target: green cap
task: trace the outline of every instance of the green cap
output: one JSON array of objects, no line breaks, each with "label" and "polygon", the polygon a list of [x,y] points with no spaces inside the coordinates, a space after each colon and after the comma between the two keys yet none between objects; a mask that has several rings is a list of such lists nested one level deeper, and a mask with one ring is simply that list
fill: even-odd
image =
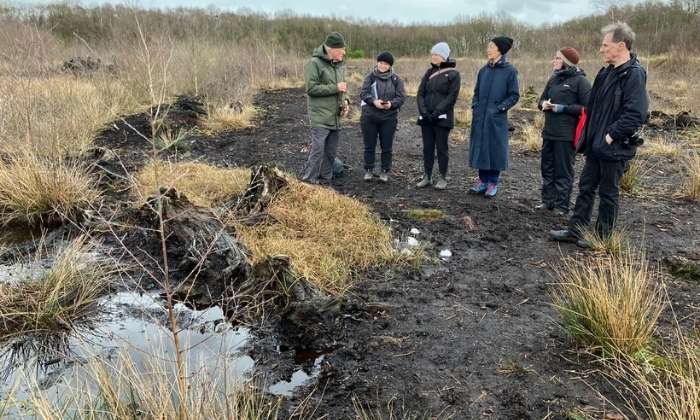
[{"label": "green cap", "polygon": [[344,38],[340,33],[336,32],[332,32],[327,36],[325,41],[325,45],[331,48],[344,48],[345,46],[345,42]]}]

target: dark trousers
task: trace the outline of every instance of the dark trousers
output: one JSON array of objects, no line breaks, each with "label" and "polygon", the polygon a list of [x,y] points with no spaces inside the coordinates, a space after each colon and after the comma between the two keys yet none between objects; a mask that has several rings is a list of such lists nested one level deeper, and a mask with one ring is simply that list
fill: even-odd
[{"label": "dark trousers", "polygon": [[375,160],[377,141],[379,139],[381,151],[381,169],[385,172],[389,172],[391,168],[392,158],[392,147],[398,121],[396,117],[384,119],[379,119],[363,115],[361,121],[361,127],[364,143],[364,168],[372,171],[375,167]]},{"label": "dark trousers", "polygon": [[579,192],[576,202],[573,215],[569,221],[569,230],[580,236],[583,229],[587,228],[590,223],[596,193],[598,189],[599,201],[599,210],[595,228],[596,232],[603,237],[607,237],[613,230],[618,213],[619,203],[619,190],[620,180],[624,172],[625,161],[607,161],[587,156],[581,175],[579,185]]},{"label": "dark trousers", "polygon": [[437,149],[437,157],[440,175],[445,176],[447,175],[449,157],[448,154],[448,140],[451,129],[427,124],[421,126],[423,145],[424,168],[425,174],[432,176],[433,167],[435,158],[435,152]]},{"label": "dark trousers", "polygon": [[550,208],[556,208],[568,213],[570,203],[570,199],[573,186],[575,151],[569,141],[555,141],[544,139],[541,157],[542,191],[542,202]]},{"label": "dark trousers", "polygon": [[479,169],[478,172],[480,181],[481,181],[485,183],[490,183],[497,184],[499,180],[500,172],[499,170],[487,170]]},{"label": "dark trousers", "polygon": [[329,181],[333,178],[333,165],[337,152],[339,137],[339,130],[332,130],[323,128],[311,127],[311,144],[307,161],[302,171],[301,179],[305,181],[314,183],[320,180]]}]

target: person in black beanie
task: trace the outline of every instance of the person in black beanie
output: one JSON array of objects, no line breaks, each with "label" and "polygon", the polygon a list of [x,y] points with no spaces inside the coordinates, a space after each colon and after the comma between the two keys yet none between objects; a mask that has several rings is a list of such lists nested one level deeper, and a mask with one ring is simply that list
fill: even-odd
[{"label": "person in black beanie", "polygon": [[495,197],[499,180],[500,172],[508,168],[509,143],[508,132],[507,111],[517,103],[519,99],[518,73],[516,68],[509,63],[506,55],[513,45],[513,41],[510,37],[500,36],[492,39],[487,48],[487,54],[488,62],[478,73],[472,101],[472,120],[470,136],[469,161],[471,167],[478,169],[479,180],[469,192],[473,194],[483,194],[488,198]]},{"label": "person in black beanie", "polygon": [[440,190],[447,189],[448,151],[448,142],[449,134],[454,125],[454,106],[458,98],[460,87],[460,75],[456,68],[456,61],[450,57],[450,48],[446,42],[439,42],[431,48],[431,65],[424,75],[418,88],[417,99],[419,115],[417,123],[421,126],[423,144],[424,172],[423,178],[415,187],[424,188],[432,184],[432,174],[436,151],[437,155],[439,173],[434,188]]},{"label": "person in black beanie", "polygon": [[362,111],[360,122],[364,143],[364,181],[371,181],[375,173],[375,152],[378,138],[381,148],[381,172],[379,178],[381,182],[387,182],[392,162],[392,145],[398,122],[398,113],[405,100],[405,93],[404,82],[393,70],[394,58],[391,53],[385,51],[377,56],[377,63],[374,69],[365,77],[361,92],[361,107]]}]

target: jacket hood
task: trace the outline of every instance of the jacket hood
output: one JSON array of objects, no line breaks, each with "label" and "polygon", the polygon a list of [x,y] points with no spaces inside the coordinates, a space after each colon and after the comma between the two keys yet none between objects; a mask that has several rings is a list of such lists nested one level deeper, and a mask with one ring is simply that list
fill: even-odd
[{"label": "jacket hood", "polygon": [[[642,68],[641,64],[638,59],[636,54],[631,54],[631,58],[627,62],[616,68],[612,68],[613,71],[619,74],[625,72],[625,71],[635,67],[638,68]],[[608,66],[611,67],[612,65]]]},{"label": "jacket hood", "polygon": [[330,63],[333,62],[327,53],[324,45],[321,45],[315,49],[314,50],[312,56],[323,60]]},{"label": "jacket hood", "polygon": [[431,63],[432,68],[436,69],[455,68],[456,66],[456,61],[452,58],[448,58],[447,60],[443,62],[439,65],[435,65]]},{"label": "jacket hood", "polygon": [[568,78],[577,76],[581,76],[586,77],[586,75],[583,69],[576,67],[571,67],[561,70],[554,71],[552,75],[555,77]]},{"label": "jacket hood", "polygon": [[496,67],[506,67],[511,65],[508,58],[506,54],[503,54],[498,61],[494,63],[488,62],[487,61],[487,66]]}]

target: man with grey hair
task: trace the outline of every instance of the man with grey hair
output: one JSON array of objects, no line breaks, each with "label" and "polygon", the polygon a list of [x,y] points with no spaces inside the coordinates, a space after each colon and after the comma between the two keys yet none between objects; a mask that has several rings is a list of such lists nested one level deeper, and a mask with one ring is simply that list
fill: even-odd
[{"label": "man with grey hair", "polygon": [[349,102],[346,97],[348,87],[345,81],[344,57],[345,53],[345,38],[337,32],[332,32],[326,38],[324,43],[314,50],[312,58],[306,64],[304,69],[305,89],[308,100],[307,105],[311,128],[311,144],[307,161],[300,178],[303,181],[314,184],[321,183],[330,183],[333,176],[333,166],[337,151],[341,121],[341,117],[347,116],[349,109]]},{"label": "man with grey hair", "polygon": [[635,158],[637,146],[642,142],[637,133],[648,116],[648,96],[646,90],[647,73],[631,51],[636,35],[626,23],[618,22],[602,28],[603,39],[600,51],[607,65],[601,69],[595,79],[587,108],[587,118],[578,151],[585,154],[586,160],[580,178],[578,195],[573,215],[570,219],[568,229],[550,231],[550,238],[559,241],[576,242],[580,247],[588,248],[591,244],[583,239],[583,232],[589,226],[597,189],[599,197],[599,210],[594,232],[602,238],[607,238],[613,230],[618,213],[620,180],[630,159]]}]

